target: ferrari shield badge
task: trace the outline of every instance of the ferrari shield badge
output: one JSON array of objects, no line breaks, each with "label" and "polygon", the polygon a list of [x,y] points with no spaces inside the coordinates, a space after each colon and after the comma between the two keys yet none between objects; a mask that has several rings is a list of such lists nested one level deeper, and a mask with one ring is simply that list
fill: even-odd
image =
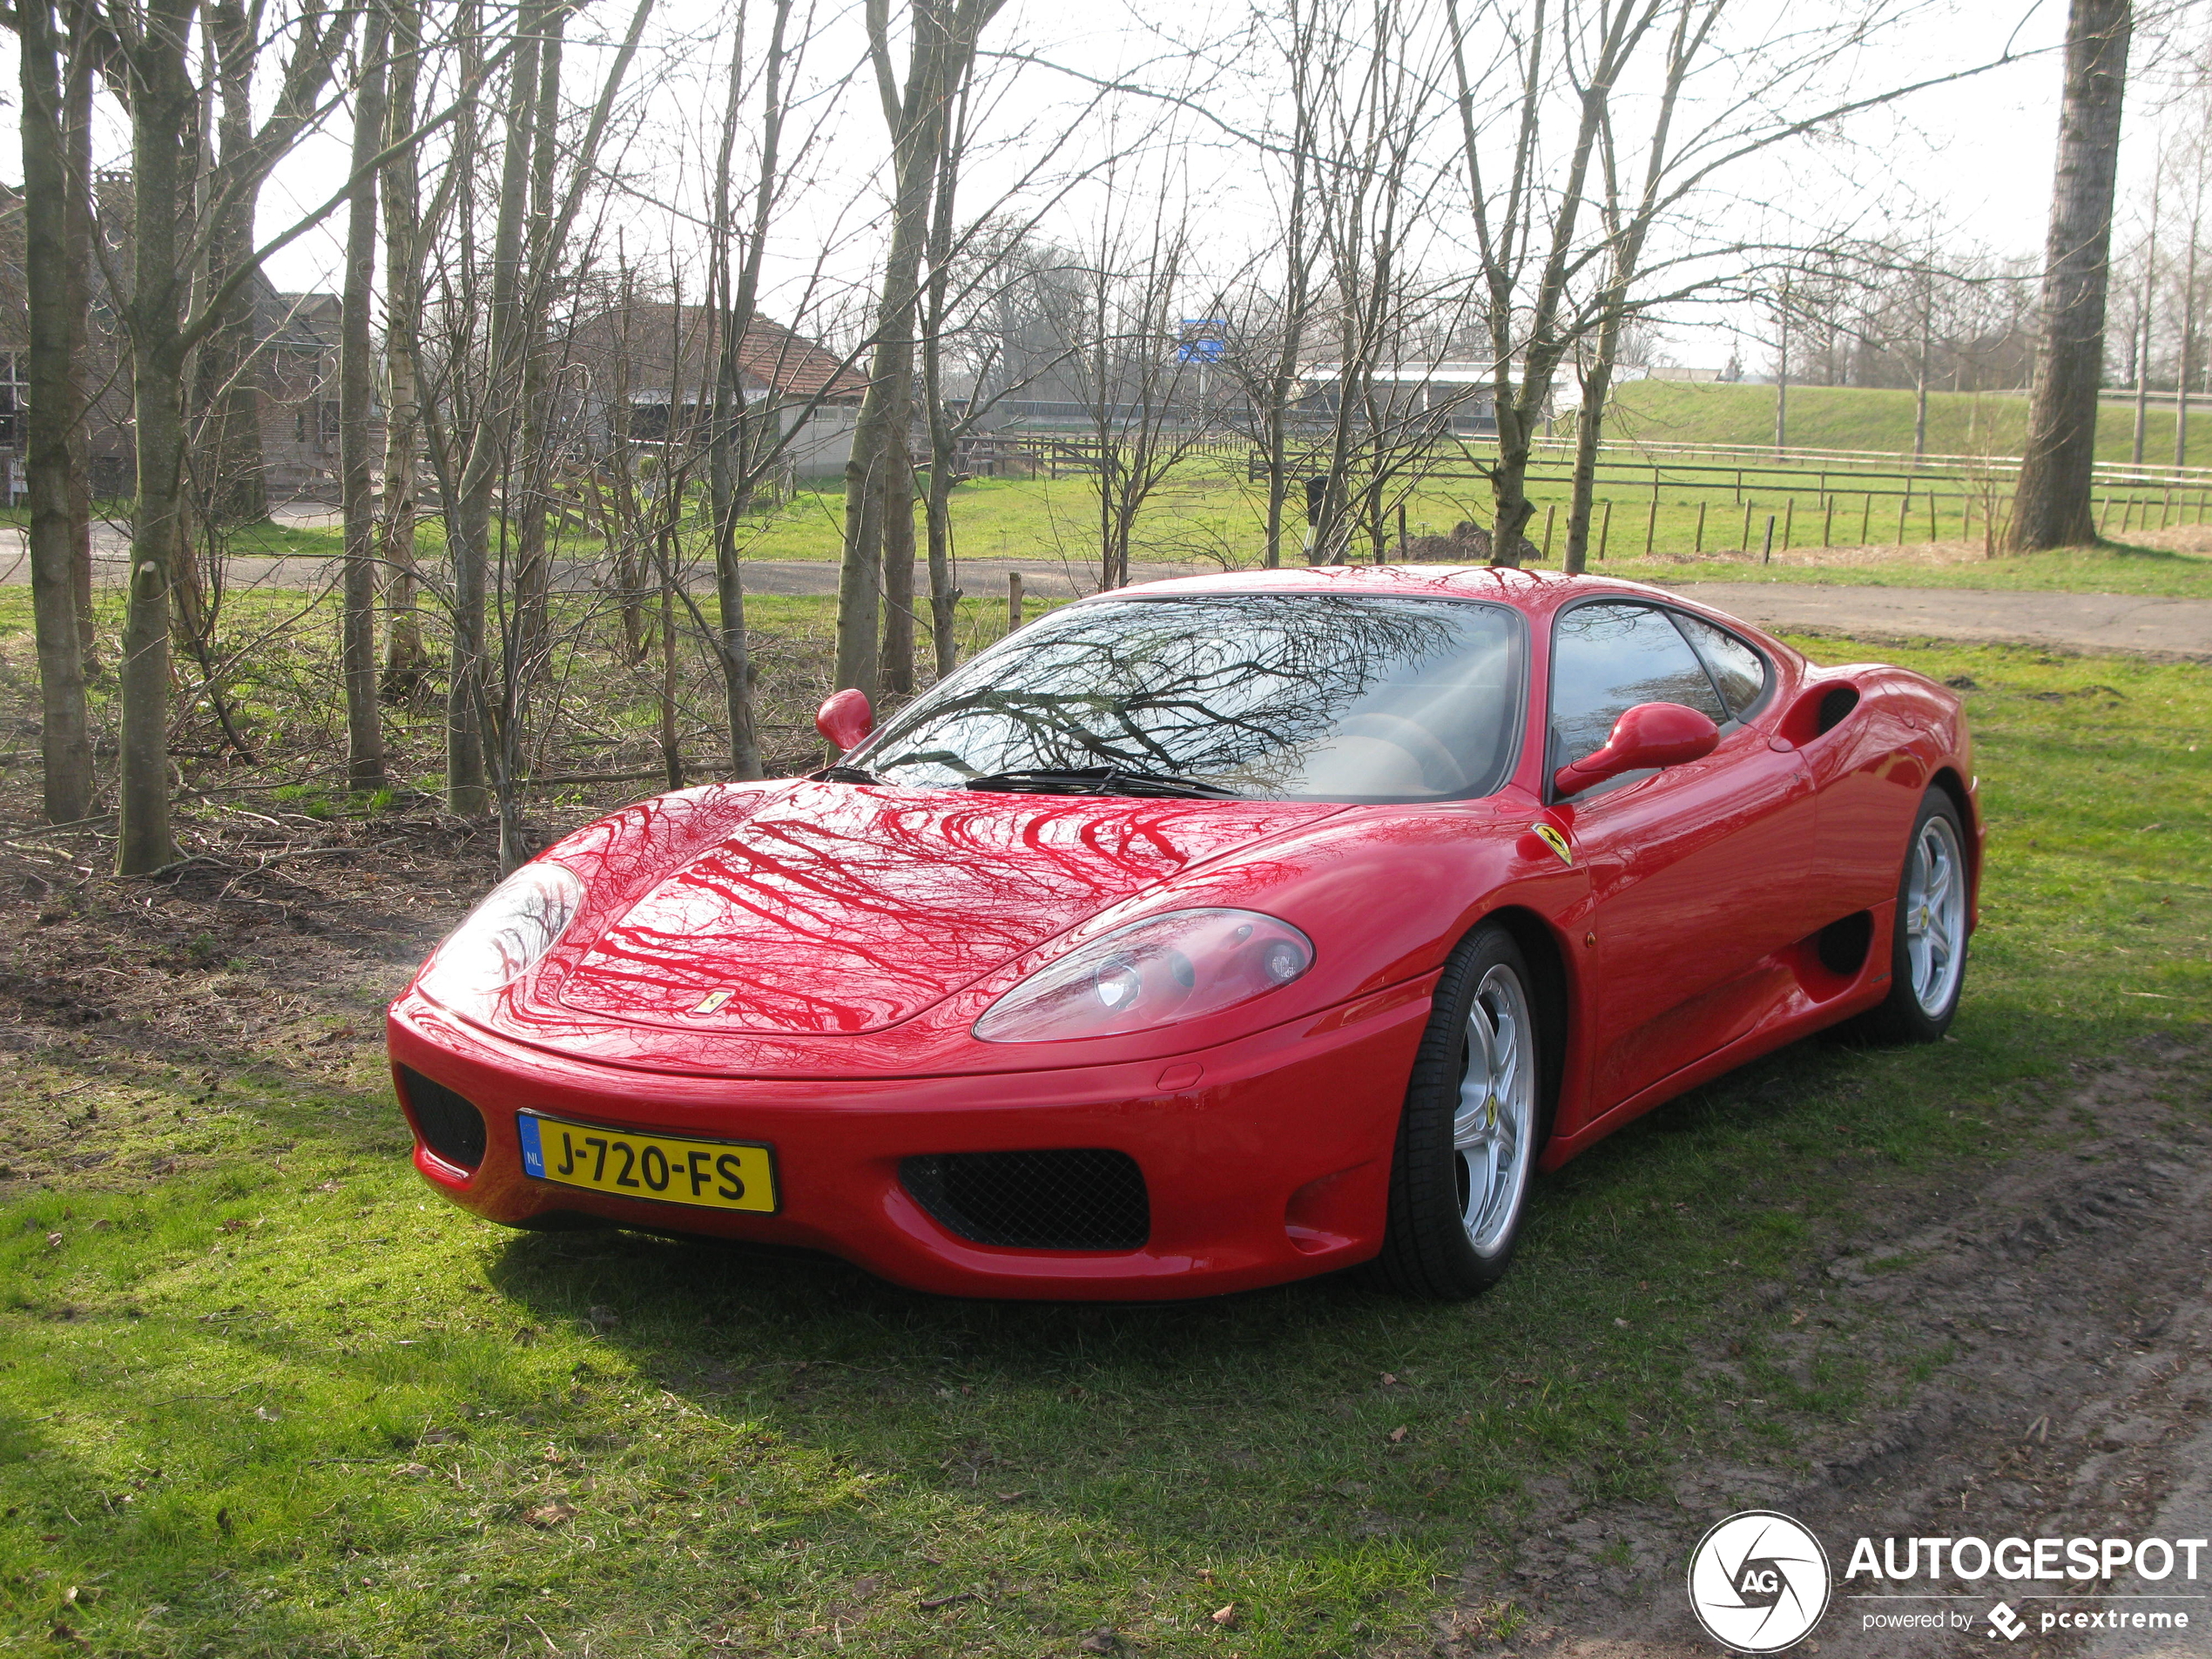
[{"label": "ferrari shield badge", "polygon": [[730,989],[717,989],[708,993],[691,1011],[695,1014],[709,1014],[718,1011],[731,1000],[733,994]]},{"label": "ferrari shield badge", "polygon": [[1531,826],[1532,832],[1561,859],[1563,863],[1571,867],[1574,862],[1573,850],[1566,839],[1554,826],[1540,822]]}]

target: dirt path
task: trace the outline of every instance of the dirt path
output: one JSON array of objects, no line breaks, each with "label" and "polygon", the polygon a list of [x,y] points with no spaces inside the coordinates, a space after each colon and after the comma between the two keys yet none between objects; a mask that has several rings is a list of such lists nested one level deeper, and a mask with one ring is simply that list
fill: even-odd
[{"label": "dirt path", "polygon": [[[1674,1473],[1671,1505],[1541,1511],[1523,1530],[1515,1557],[1470,1567],[1460,1608],[1403,1656],[1500,1653],[1481,1630],[1487,1609],[1508,1598],[1540,1611],[1509,1645],[1521,1659],[1689,1659],[1722,1653],[1694,1624],[1683,1584],[1685,1561],[1705,1527],[1742,1508],[1773,1508],[1804,1522],[1823,1541],[1839,1575],[1858,1537],[2212,1537],[2212,1133],[2206,1129],[2212,1056],[2175,1045],[2081,1072],[2079,1089],[2052,1114],[2058,1141],[1970,1185],[1935,1179],[1898,1195],[1801,1283],[1765,1287],[1769,1305],[1792,1307],[1796,1366],[1839,1343],[1878,1366],[1918,1355],[1953,1356],[1894,1409],[1870,1412],[1834,1443],[1811,1447],[1798,1467],[1681,1466]],[[1802,1652],[1892,1659],[2000,1651],[2023,1659],[2202,1659],[2212,1653],[2212,1550],[2195,1583],[2120,1581],[2123,1589],[2194,1595],[2200,1600],[2128,1604],[2189,1610],[2188,1633],[2043,1634],[2043,1612],[2114,1606],[2112,1597],[2034,1599],[2074,1585],[1945,1582],[1944,1590],[1975,1593],[1951,1602],[1867,1602],[1869,1579],[1838,1583],[1836,1599]],[[1970,1621],[1964,1632],[1867,1632],[1869,1610],[1955,1608]],[[1998,1642],[1986,1617],[2001,1596],[2029,1622],[2018,1640]],[[1714,1377],[1737,1374],[1727,1354],[1697,1355]]]},{"label": "dirt path", "polygon": [[2032,643],[2083,651],[2122,651],[2169,658],[2212,658],[2212,601],[2113,594],[1701,581],[1660,584],[1761,626],[1831,630],[1864,638],[1930,637],[1976,641]]},{"label": "dirt path", "polygon": [[[1863,638],[1923,637],[2031,643],[2082,651],[2130,651],[2171,658],[2212,659],[2212,601],[2104,594],[1749,582],[1686,581],[1662,584],[1761,626],[1831,631]],[[1021,571],[1027,596],[1060,599],[1096,590],[1096,574],[1088,566],[1047,556],[1033,559],[963,560],[959,578],[969,597],[989,599],[1005,594],[1008,574]],[[226,575],[233,591],[267,587],[308,590],[334,587],[340,572],[329,557],[234,558]],[[836,592],[838,569],[833,562],[759,560],[745,564],[747,590],[764,595],[825,596]],[[127,569],[127,548],[112,527],[102,526],[95,539],[95,581],[105,586],[121,586]],[[27,585],[29,578],[23,531],[0,528],[0,586]],[[555,581],[571,590],[589,590],[601,574],[596,563],[578,561],[560,563]],[[1132,579],[1140,582],[1197,573],[1195,566],[1147,564],[1132,567]],[[330,516],[320,510],[284,515],[287,523],[323,524]]]}]

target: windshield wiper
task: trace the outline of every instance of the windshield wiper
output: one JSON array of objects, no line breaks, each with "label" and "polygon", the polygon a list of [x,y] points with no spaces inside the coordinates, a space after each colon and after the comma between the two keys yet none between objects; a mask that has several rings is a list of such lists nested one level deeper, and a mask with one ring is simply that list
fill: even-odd
[{"label": "windshield wiper", "polygon": [[1108,766],[1083,768],[1031,768],[981,775],[966,779],[963,787],[977,791],[1075,795],[1093,794],[1137,797],[1204,799],[1244,799],[1240,792],[1206,781]]},{"label": "windshield wiper", "polygon": [[807,780],[840,782],[855,784],[874,784],[879,781],[873,774],[861,768],[840,765],[832,765],[806,774]]}]

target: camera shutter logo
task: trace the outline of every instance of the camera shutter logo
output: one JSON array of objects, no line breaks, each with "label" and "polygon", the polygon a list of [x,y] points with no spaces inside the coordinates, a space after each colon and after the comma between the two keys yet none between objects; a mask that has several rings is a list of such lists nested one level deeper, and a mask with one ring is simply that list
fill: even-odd
[{"label": "camera shutter logo", "polygon": [[1791,1518],[1773,1512],[1752,1511],[1732,1515],[1710,1529],[1691,1555],[1687,1588],[1692,1609],[1707,1633],[1723,1646],[1750,1654],[1775,1653],[1796,1644],[1813,1629],[1826,1610],[1831,1590],[1831,1569],[1824,1551],[1811,1532]]}]

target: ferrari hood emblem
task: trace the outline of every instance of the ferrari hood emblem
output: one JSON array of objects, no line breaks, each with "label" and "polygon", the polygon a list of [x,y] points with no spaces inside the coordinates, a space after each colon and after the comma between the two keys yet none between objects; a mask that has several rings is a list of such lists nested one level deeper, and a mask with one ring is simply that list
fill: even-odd
[{"label": "ferrari hood emblem", "polygon": [[734,993],[728,988],[712,990],[705,995],[691,1011],[695,1014],[711,1014],[719,1010],[732,997]]},{"label": "ferrari hood emblem", "polygon": [[1555,828],[1548,823],[1537,823],[1531,826],[1532,832],[1559,857],[1563,863],[1571,867],[1574,862],[1573,851],[1566,838]]}]

